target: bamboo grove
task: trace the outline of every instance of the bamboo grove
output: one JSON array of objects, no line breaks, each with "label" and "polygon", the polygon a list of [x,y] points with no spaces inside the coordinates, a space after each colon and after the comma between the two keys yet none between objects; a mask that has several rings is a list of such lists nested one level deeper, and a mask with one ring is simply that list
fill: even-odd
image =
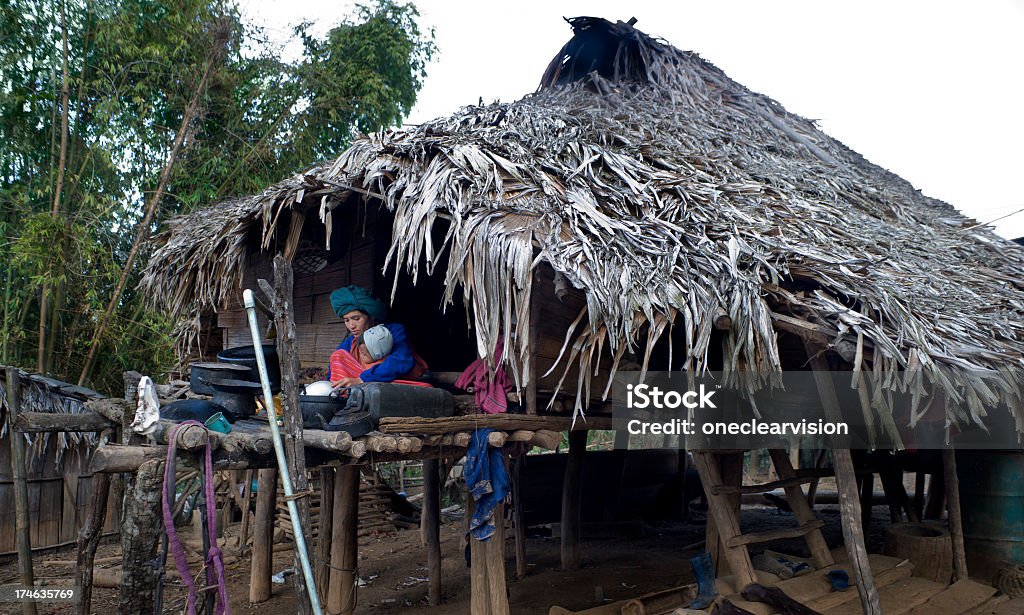
[{"label": "bamboo grove", "polygon": [[112,391],[126,368],[158,373],[173,367],[173,321],[147,307],[135,284],[150,251],[149,239],[165,219],[211,201],[256,191],[300,168],[310,166],[343,149],[355,134],[398,125],[412,107],[434,50],[433,33],[421,31],[415,6],[385,0],[358,7],[324,36],[315,36],[312,23],[294,27],[291,44],[302,46],[297,58],[287,61],[265,32],[246,24],[233,3],[205,0],[11,0],[0,6],[0,274],[3,283],[0,313],[0,361]]}]

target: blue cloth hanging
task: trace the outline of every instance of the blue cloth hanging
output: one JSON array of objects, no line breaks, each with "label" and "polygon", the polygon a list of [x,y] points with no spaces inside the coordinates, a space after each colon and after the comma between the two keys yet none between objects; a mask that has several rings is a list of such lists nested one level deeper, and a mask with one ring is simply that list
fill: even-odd
[{"label": "blue cloth hanging", "polygon": [[475,510],[469,524],[469,532],[472,537],[482,541],[488,540],[495,532],[495,522],[493,518],[495,509],[507,496],[510,490],[510,481],[500,448],[488,446],[488,439],[491,429],[476,429],[472,435],[467,451],[464,476],[471,496],[476,503]]}]

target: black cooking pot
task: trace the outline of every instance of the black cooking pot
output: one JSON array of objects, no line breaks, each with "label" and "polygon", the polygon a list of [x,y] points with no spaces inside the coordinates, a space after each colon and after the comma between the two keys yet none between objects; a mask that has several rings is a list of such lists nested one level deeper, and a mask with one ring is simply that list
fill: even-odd
[{"label": "black cooking pot", "polygon": [[255,399],[262,390],[262,385],[258,382],[252,382],[245,380],[222,379],[218,380],[208,380],[204,382],[214,391],[212,402],[223,407],[236,416],[241,417],[252,416],[256,413]]},{"label": "black cooking pot", "polygon": [[190,364],[190,388],[192,392],[204,395],[213,395],[217,392],[206,382],[213,380],[224,380],[228,379],[247,380],[251,369],[247,366],[232,363],[212,362],[201,362]]},{"label": "black cooking pot", "polygon": [[238,418],[228,410],[211,400],[195,399],[187,399],[173,402],[160,409],[161,418],[177,422],[182,422],[188,420],[195,420],[204,423],[216,413],[221,412],[229,422],[233,422]]},{"label": "black cooking pot", "polygon": [[[259,383],[260,380],[255,353],[254,346],[232,347],[217,354],[218,362],[247,366],[250,371],[248,376],[237,378]],[[279,362],[275,346],[264,344],[262,348],[266,363],[272,392],[276,393],[281,390],[281,378]]]},{"label": "black cooking pot", "polygon": [[299,395],[299,403],[303,419],[303,427],[310,429],[325,429],[325,427],[337,413],[344,410],[347,403],[346,399],[341,398],[336,395],[325,396]]}]

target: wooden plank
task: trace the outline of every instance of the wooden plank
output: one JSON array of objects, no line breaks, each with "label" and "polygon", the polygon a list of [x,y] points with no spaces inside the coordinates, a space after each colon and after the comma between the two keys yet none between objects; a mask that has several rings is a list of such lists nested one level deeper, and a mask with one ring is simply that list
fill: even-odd
[{"label": "wooden plank", "polygon": [[968,580],[960,580],[937,594],[923,604],[909,611],[908,615],[956,615],[984,602],[996,594],[997,590],[990,586]]},{"label": "wooden plank", "polygon": [[[911,576],[891,584],[881,589],[878,593],[880,612],[886,615],[904,615],[916,607],[923,604],[943,590],[946,586],[918,577]],[[863,612],[861,604],[856,601],[852,600],[827,611],[826,615],[859,615]]]},{"label": "wooden plank", "polygon": [[461,431],[471,431],[478,428],[490,428],[503,431],[528,430],[535,431],[539,430],[564,431],[571,429],[575,431],[592,429],[607,430],[612,428],[612,421],[610,417],[589,416],[573,422],[572,417],[498,414],[442,418],[388,417],[380,419],[380,430],[385,433],[413,433],[434,434],[451,433]]},{"label": "wooden plank", "polygon": [[824,522],[820,520],[813,520],[798,527],[747,533],[729,538],[726,542],[727,546],[731,547],[735,547],[752,544],[759,544],[776,540],[802,537],[824,526]]},{"label": "wooden plank", "polygon": [[[842,569],[841,565],[834,565],[829,567],[820,575],[816,577],[820,591],[815,599],[803,602],[807,606],[819,612],[824,613],[845,603],[858,601],[858,594],[854,591],[837,592],[831,590],[831,585],[824,576],[828,570],[837,569]],[[876,587],[880,589],[910,577],[912,573],[913,567],[909,562],[904,562],[902,565],[880,571],[873,569]]]},{"label": "wooden plank", "polygon": [[750,485],[742,485],[738,487],[723,485],[716,486],[713,490],[716,494],[758,494],[771,492],[777,489],[811,483],[816,478],[810,477],[795,477],[787,479],[773,481],[765,483]]},{"label": "wooden plank", "polygon": [[334,324],[343,323],[342,318],[335,313],[330,301],[330,293],[325,293],[312,296],[313,303],[312,307],[311,322],[315,324]]}]

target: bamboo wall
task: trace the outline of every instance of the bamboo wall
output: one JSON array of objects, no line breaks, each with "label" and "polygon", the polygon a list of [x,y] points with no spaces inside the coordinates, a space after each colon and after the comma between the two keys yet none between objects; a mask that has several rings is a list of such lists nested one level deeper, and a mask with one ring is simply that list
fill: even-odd
[{"label": "bamboo wall", "polygon": [[[78,531],[85,518],[91,494],[92,476],[87,470],[88,444],[70,444],[57,462],[59,439],[56,434],[49,434],[48,438],[41,437],[28,447],[27,473],[30,521],[30,539],[33,550],[75,543]],[[15,511],[9,434],[0,438],[0,555],[16,554],[15,539]],[[115,506],[109,505],[104,532],[116,532],[118,528]]]}]

